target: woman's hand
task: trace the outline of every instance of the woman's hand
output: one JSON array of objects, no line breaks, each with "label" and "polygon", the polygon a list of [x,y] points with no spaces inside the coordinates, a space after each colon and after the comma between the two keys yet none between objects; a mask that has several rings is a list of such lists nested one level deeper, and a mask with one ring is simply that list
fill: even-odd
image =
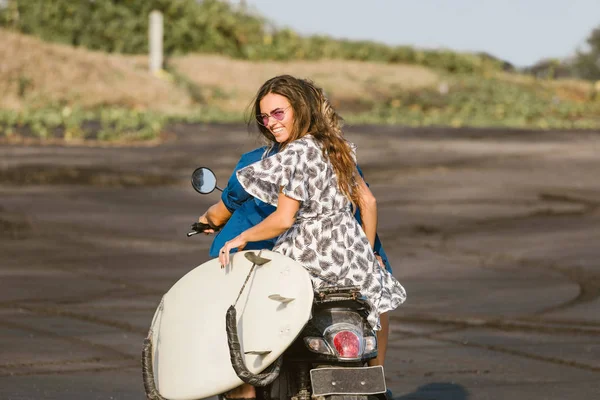
[{"label": "woman's hand", "polygon": [[219,259],[221,264],[221,268],[223,268],[230,263],[230,253],[231,249],[237,248],[238,251],[240,251],[246,246],[247,240],[242,239],[242,235],[238,235],[238,236],[230,241],[226,242],[225,244],[221,249],[219,253]]},{"label": "woman's hand", "polygon": [[382,269],[386,269],[385,263],[384,262],[382,258],[379,254],[376,254],[375,257],[379,264]]}]

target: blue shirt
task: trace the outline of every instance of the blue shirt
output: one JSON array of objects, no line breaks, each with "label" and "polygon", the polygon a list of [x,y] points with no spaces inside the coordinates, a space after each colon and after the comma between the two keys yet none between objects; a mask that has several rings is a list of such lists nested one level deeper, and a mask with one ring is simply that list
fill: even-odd
[{"label": "blue shirt", "polygon": [[[216,235],[209,251],[209,255],[214,258],[218,257],[220,249],[224,246],[226,242],[236,237],[244,231],[261,222],[270,214],[275,211],[276,207],[255,198],[245,191],[238,180],[236,174],[238,170],[260,160],[267,149],[265,147],[261,147],[242,155],[235,168],[222,194],[221,198],[226,208],[233,214],[225,225]],[[277,238],[256,242],[248,242],[244,250],[250,250],[271,249],[273,248]],[[391,273],[391,267],[380,240],[377,234],[375,241],[374,250],[381,256],[387,270]],[[355,216],[361,224],[360,212],[357,209]],[[269,155],[275,153],[277,149],[273,149]],[[359,173],[363,176],[362,170],[358,167]]]}]

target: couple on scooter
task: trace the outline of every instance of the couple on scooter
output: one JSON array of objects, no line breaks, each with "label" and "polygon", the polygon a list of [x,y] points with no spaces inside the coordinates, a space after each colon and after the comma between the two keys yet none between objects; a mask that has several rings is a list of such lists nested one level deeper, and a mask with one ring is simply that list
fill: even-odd
[{"label": "couple on scooter", "polygon": [[[308,80],[283,75],[271,79],[264,83],[257,93],[253,106],[259,131],[268,142],[268,146],[247,153],[242,157],[229,181],[220,201],[209,208],[198,220],[215,228],[208,233],[221,229],[211,248],[211,256],[218,256],[223,266],[229,263],[230,252],[243,249],[270,248],[297,261],[307,269],[315,286],[336,284],[359,286],[363,295],[367,297],[372,307],[368,320],[373,328],[377,329],[380,355],[373,361],[373,365],[383,365],[387,341],[388,325],[387,311],[393,310],[406,299],[405,290],[393,276],[385,258],[386,269],[381,265],[377,253],[384,254],[376,234],[377,212],[375,199],[362,177],[356,164],[355,146],[344,139],[341,129],[341,120],[321,90]],[[245,384],[225,394],[226,398],[256,398],[253,386]],[[357,218],[353,215],[357,208]]]}]

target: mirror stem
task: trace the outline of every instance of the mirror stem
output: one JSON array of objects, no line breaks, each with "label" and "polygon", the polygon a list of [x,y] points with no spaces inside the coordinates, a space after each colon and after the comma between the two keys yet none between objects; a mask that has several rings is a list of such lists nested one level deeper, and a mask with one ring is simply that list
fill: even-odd
[{"label": "mirror stem", "polygon": [[222,192],[223,192],[223,189],[219,188],[221,187],[215,186],[216,189]]}]

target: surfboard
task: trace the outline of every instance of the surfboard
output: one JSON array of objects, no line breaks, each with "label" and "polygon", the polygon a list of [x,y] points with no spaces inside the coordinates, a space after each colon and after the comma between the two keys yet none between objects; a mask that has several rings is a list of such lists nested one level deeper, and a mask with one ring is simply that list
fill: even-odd
[{"label": "surfboard", "polygon": [[236,300],[253,264],[246,252],[271,260],[261,266],[257,264],[236,304],[238,333],[247,368],[254,373],[262,372],[282,354],[296,338],[310,318],[313,298],[313,289],[309,274],[299,263],[278,253],[263,250],[259,251],[243,251],[234,254],[229,265],[222,270],[218,259],[213,259],[195,268],[175,283],[163,297],[153,319],[149,336],[152,340],[152,362],[155,386],[161,396],[171,400],[183,400],[202,399],[226,392],[242,384],[231,365],[226,333],[225,317],[227,310]]}]

